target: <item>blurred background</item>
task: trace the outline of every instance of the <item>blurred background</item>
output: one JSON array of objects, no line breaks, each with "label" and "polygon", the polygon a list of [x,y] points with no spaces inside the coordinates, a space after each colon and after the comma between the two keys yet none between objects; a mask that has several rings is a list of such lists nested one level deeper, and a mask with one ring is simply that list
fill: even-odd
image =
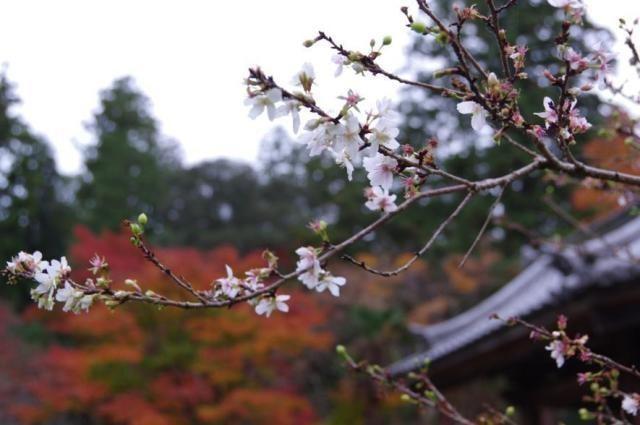
[{"label": "blurred background", "polygon": [[[326,1],[320,4],[294,0],[277,3],[249,2],[211,6],[198,2],[19,2],[0,6],[6,19],[0,31],[0,60],[5,63],[0,79],[0,254],[4,262],[20,250],[41,250],[47,258],[67,255],[81,279],[92,255],[106,256],[116,281],[133,276],[147,288],[171,292],[170,284],[137,254],[122,231],[121,221],[145,211],[150,217],[149,238],[167,264],[203,288],[224,273],[225,263],[240,271],[262,264],[261,251],[267,247],[278,254],[286,267],[294,266],[293,249],[305,243],[318,243],[305,225],[314,218],[327,220],[333,240],[343,239],[374,217],[363,206],[364,171],[356,171],[352,185],[330,157],[310,159],[283,120],[281,128],[263,118],[253,122],[246,117],[243,80],[248,66],[258,64],[284,86],[305,61],[317,65],[319,102],[338,108],[337,97],[353,87],[370,105],[385,95],[396,101],[401,119],[401,142],[421,147],[430,136],[439,140],[438,161],[443,168],[471,179],[499,175],[523,160],[511,147],[494,144],[490,134],[477,136],[453,103],[376,79],[347,75],[335,80],[328,48],[303,49],[302,42],[321,28],[351,49],[367,50],[369,39],[392,35],[394,40],[380,64],[400,74],[430,81],[432,72],[451,60],[451,53],[428,39],[411,37],[396,2]],[[80,316],[39,311],[30,304],[28,283],[0,287],[0,424],[374,424],[435,423],[434,419],[344,370],[333,351],[335,344],[345,344],[355,356],[386,365],[422,349],[423,342],[408,331],[408,324],[432,324],[458,314],[494,292],[523,268],[522,248],[573,233],[576,227],[554,207],[587,224],[628,206],[635,199],[633,193],[604,191],[581,182],[528,178],[517,182],[504,196],[501,208],[512,227],[493,223],[464,268],[456,267],[485,219],[493,196],[479,197],[468,206],[427,257],[401,276],[383,280],[338,262],[331,268],[350,282],[339,299],[305,292],[290,284],[294,299],[290,314],[263,319],[244,306],[227,311],[179,311],[134,305],[111,312],[101,307]],[[351,253],[381,268],[393,267],[410,257],[460,200],[444,197],[412,209],[352,249]],[[529,46],[527,72],[536,77],[545,68],[559,70],[551,42],[563,16],[544,1],[520,1],[505,23],[510,39]],[[586,54],[598,44],[613,49],[622,44],[616,18],[640,16],[636,2],[592,0],[585,25],[575,30],[574,46]],[[638,173],[637,153],[620,138],[593,131],[580,141],[580,154],[597,164]],[[494,374],[457,383],[450,389],[464,410],[472,413],[481,408],[480,398],[502,408],[511,402],[503,376]],[[604,125],[638,111],[602,92],[582,97],[579,106],[591,123]],[[466,36],[475,54],[492,69],[500,69],[490,32],[470,24]],[[541,110],[543,97],[553,93],[543,79],[522,85],[521,109],[526,117]],[[634,77],[625,51],[617,57],[619,80]],[[445,17],[451,14],[451,3],[434,1]],[[529,347],[546,357],[542,346]]]}]

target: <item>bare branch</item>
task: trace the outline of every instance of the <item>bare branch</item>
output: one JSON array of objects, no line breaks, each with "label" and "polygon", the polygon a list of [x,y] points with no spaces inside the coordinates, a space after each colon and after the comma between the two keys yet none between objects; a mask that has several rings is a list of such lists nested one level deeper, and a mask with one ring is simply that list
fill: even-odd
[{"label": "bare branch", "polygon": [[487,216],[479,232],[458,266],[459,268],[463,267],[472,252],[484,233],[491,219],[493,212],[495,208],[499,203],[503,195],[507,188],[507,185],[503,186],[495,200],[490,207],[488,211]]}]

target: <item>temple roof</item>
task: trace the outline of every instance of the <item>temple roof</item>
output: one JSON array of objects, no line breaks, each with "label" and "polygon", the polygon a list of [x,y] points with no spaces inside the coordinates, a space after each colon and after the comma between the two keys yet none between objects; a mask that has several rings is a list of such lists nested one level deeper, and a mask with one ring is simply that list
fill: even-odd
[{"label": "temple roof", "polygon": [[491,318],[495,313],[503,318],[516,317],[525,318],[534,313],[566,301],[584,290],[595,287],[609,286],[628,281],[640,275],[640,254],[640,218],[629,219],[628,213],[606,223],[610,230],[600,233],[595,237],[559,250],[538,255],[522,272],[496,292],[469,310],[442,322],[432,325],[409,325],[412,331],[426,340],[427,347],[425,351],[412,355],[393,364],[387,370],[392,374],[404,373],[419,367],[427,358],[435,362],[453,353],[468,347],[499,330],[503,326],[502,322]]}]

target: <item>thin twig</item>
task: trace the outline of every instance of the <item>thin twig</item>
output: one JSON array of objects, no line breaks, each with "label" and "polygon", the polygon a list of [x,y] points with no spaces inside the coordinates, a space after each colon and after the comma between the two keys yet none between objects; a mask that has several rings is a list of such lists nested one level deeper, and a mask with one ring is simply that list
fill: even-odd
[{"label": "thin twig", "polygon": [[379,271],[367,265],[364,261],[360,261],[347,254],[343,254],[341,258],[358,266],[371,273],[386,277],[395,276],[406,270],[430,248],[444,230],[459,213],[473,196],[475,192],[469,191],[453,212],[442,222],[434,232],[431,237],[420,250],[415,253],[411,258],[401,266],[393,270],[387,271]]},{"label": "thin twig", "polygon": [[458,266],[459,268],[463,267],[472,252],[486,230],[489,223],[491,219],[493,211],[500,201],[503,195],[507,188],[507,185],[504,185],[501,190],[489,209],[487,216],[481,228],[473,242],[465,254]]}]

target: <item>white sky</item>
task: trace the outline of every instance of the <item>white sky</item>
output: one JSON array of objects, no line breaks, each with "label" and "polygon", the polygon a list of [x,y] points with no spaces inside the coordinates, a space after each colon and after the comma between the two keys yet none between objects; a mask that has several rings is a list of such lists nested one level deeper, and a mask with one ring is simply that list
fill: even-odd
[{"label": "white sky", "polygon": [[[242,81],[249,66],[258,64],[281,83],[287,83],[304,62],[313,62],[318,76],[320,101],[330,101],[351,87],[370,100],[394,94],[398,86],[380,78],[375,80],[349,77],[333,78],[332,54],[325,45],[306,50],[300,43],[322,29],[352,49],[366,50],[370,39],[392,34],[394,41],[380,60],[381,65],[394,72],[405,63],[403,52],[409,36],[398,8],[402,5],[414,6],[412,1],[383,0],[247,0],[243,1],[73,0],[0,0],[0,13],[4,18],[0,28],[0,61],[9,64],[9,78],[16,83],[23,102],[20,112],[35,131],[45,135],[54,147],[61,172],[77,172],[82,164],[79,147],[92,141],[83,125],[98,106],[98,92],[118,77],[130,74],[152,101],[153,113],[161,123],[163,133],[180,141],[187,163],[220,156],[254,160],[262,137],[273,126],[264,116],[253,122],[248,118]],[[618,17],[630,19],[640,16],[640,0],[587,0],[591,17],[598,23],[615,30]]]}]

